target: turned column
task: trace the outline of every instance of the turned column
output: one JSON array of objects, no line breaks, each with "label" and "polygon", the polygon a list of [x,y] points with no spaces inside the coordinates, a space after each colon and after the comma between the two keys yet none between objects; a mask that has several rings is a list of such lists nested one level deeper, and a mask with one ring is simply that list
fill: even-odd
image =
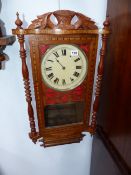
[{"label": "turned column", "polygon": [[[20,55],[22,63],[22,72],[24,84],[25,91],[26,101],[28,105],[28,112],[30,125],[31,131],[29,134],[29,136],[35,144],[37,140],[37,134],[35,126],[34,113],[32,105],[31,90],[30,90],[29,73],[28,68],[26,62],[26,51],[24,47],[24,36],[23,34],[21,35],[17,35],[20,46]],[[19,18],[19,14],[17,12],[16,16],[17,14],[17,19],[15,23],[17,26],[17,30],[22,29],[22,27],[21,27],[23,23],[22,22]]]},{"label": "turned column", "polygon": [[96,83],[95,92],[95,96],[93,104],[93,110],[92,115],[91,125],[92,135],[95,132],[96,128],[96,116],[98,111],[99,105],[99,100],[101,88],[103,74],[104,68],[104,60],[106,49],[107,41],[109,33],[109,28],[110,24],[109,21],[109,17],[107,17],[105,22],[103,24],[104,26],[102,34],[102,47],[100,51],[100,60],[98,65],[97,76]]}]

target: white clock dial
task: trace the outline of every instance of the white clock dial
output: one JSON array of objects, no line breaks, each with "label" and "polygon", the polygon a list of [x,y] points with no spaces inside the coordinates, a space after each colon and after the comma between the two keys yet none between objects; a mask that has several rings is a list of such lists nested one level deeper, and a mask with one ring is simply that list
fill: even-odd
[{"label": "white clock dial", "polygon": [[42,76],[45,83],[48,86],[59,91],[65,91],[73,89],[81,84],[86,76],[87,72],[87,59],[85,55],[80,49],[73,45],[62,44],[60,45],[55,46],[47,51],[44,56],[42,60],[41,67]]}]

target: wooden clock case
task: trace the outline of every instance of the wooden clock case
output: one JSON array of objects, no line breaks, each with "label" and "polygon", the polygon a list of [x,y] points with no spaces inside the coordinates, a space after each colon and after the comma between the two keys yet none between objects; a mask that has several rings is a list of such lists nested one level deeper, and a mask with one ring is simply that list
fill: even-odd
[{"label": "wooden clock case", "polygon": [[[95,131],[96,127],[96,115],[98,108],[100,91],[101,83],[103,72],[103,66],[106,44],[107,39],[109,34],[109,24],[108,17],[104,23],[104,27],[101,32],[102,36],[102,48],[100,52],[100,60],[97,73],[97,77],[95,95],[91,117],[90,116],[93,88],[95,70],[96,60],[98,45],[98,39],[100,32],[98,28],[92,20],[82,14],[73,11],[65,10],[58,10],[60,11],[50,12],[37,17],[27,29],[22,29],[22,22],[19,18],[19,14],[17,12],[17,18],[16,22],[17,28],[13,30],[13,34],[18,35],[18,40],[20,44],[20,54],[22,62],[22,72],[24,81],[25,89],[26,100],[28,105],[28,110],[31,133],[30,131],[29,136],[35,144],[38,139],[43,143],[42,146],[51,146],[70,143],[79,142],[82,140],[83,136],[82,132],[90,132],[92,135]],[[81,95],[77,95],[77,91],[73,90],[67,93],[60,92],[56,94],[52,98],[60,103],[63,96],[67,96],[68,93],[70,93],[72,99],[77,98],[84,98],[85,102],[84,114],[81,122],[80,122],[52,127],[45,127],[44,107],[48,100],[47,94],[49,93],[48,88],[43,84],[40,68],[42,55],[46,52],[47,49],[51,47],[60,44],[69,44],[76,45],[82,49],[85,53],[88,59],[88,72],[86,77],[84,81],[81,86],[85,89],[81,93]],[[32,105],[31,90],[30,91],[29,73],[28,68],[26,62],[26,51],[24,47],[24,36],[29,34],[30,53],[32,68],[33,79],[35,95],[37,115],[38,125],[38,131],[36,131],[34,112]],[[53,17],[57,21],[55,22],[51,21]],[[72,91],[76,95],[72,96]]]}]

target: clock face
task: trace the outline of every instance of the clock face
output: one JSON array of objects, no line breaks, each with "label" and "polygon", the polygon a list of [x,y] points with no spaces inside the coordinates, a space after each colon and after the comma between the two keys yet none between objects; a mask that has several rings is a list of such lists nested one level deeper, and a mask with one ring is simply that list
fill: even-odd
[{"label": "clock face", "polygon": [[43,80],[48,87],[49,85],[49,87],[59,91],[65,91],[73,89],[80,85],[83,81],[85,77],[86,77],[88,64],[87,59],[84,53],[77,47],[73,45],[63,44],[55,46],[52,48],[48,49],[48,50],[45,54],[42,60],[41,67],[42,76]]}]

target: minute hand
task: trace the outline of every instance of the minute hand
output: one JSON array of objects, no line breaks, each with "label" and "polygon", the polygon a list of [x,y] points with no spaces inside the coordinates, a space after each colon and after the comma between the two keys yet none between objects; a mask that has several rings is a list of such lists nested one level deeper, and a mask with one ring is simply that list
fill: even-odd
[{"label": "minute hand", "polygon": [[60,61],[55,58],[57,62],[61,65],[62,69],[66,69],[65,68],[60,62]]}]

